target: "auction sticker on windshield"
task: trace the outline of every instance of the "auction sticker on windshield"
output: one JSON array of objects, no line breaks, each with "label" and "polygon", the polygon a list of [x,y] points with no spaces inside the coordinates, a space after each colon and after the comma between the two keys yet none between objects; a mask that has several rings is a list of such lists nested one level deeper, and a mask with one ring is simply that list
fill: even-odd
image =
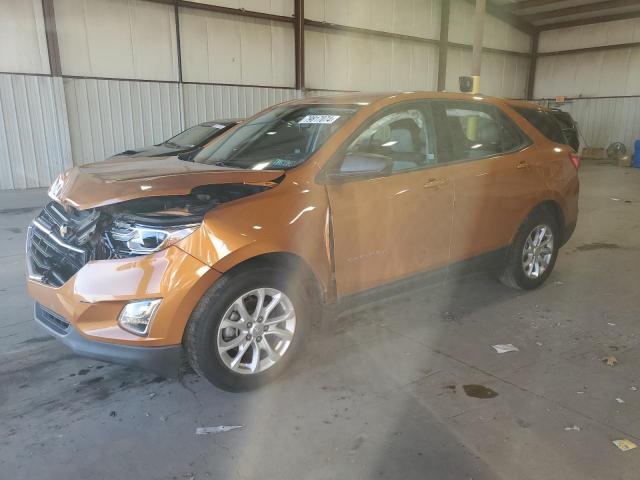
[{"label": "auction sticker on windshield", "polygon": [[335,122],[341,116],[337,115],[307,115],[299,121],[299,124],[331,124]]}]

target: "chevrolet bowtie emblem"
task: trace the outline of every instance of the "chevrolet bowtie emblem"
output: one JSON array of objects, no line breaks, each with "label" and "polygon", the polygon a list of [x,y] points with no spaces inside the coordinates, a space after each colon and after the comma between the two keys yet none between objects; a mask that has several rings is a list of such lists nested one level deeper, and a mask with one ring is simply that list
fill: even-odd
[{"label": "chevrolet bowtie emblem", "polygon": [[60,236],[64,238],[67,235],[68,231],[68,225],[64,224],[60,226],[59,229]]}]

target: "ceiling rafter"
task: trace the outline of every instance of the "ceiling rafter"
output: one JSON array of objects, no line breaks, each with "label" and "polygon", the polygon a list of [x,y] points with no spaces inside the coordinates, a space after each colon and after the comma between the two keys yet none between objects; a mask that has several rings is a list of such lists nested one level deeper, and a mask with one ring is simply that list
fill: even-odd
[{"label": "ceiling rafter", "polygon": [[640,2],[637,0],[610,0],[606,1],[564,8],[548,10],[534,14],[524,15],[520,17],[523,20],[529,22],[535,22],[541,20],[556,19],[562,17],[602,11],[603,10],[634,6],[640,8]]}]

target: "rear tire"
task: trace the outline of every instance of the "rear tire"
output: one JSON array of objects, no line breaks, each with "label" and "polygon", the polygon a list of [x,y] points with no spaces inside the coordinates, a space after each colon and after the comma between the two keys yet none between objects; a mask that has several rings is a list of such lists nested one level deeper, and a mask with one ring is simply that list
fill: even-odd
[{"label": "rear tire", "polygon": [[[296,280],[296,275],[278,266],[255,264],[250,267],[227,273],[206,292],[193,312],[186,328],[183,342],[189,363],[196,372],[221,389],[235,392],[255,389],[273,380],[284,372],[297,355],[303,344],[313,320],[314,309],[302,282]],[[266,309],[276,303],[268,313]],[[256,309],[259,304],[263,305],[261,310]]]},{"label": "rear tire", "polygon": [[535,210],[528,216],[520,227],[512,244],[509,248],[505,265],[499,277],[502,283],[512,288],[529,290],[537,288],[544,283],[551,273],[556,261],[561,240],[560,228],[554,214],[542,207]]}]

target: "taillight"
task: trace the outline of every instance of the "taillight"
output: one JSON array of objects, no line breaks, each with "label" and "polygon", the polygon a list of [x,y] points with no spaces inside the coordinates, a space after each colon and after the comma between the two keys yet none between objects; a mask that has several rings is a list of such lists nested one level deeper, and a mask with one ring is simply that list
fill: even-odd
[{"label": "taillight", "polygon": [[576,169],[579,169],[580,165],[580,158],[578,154],[573,152],[570,152],[569,154],[569,158],[571,162]]}]

